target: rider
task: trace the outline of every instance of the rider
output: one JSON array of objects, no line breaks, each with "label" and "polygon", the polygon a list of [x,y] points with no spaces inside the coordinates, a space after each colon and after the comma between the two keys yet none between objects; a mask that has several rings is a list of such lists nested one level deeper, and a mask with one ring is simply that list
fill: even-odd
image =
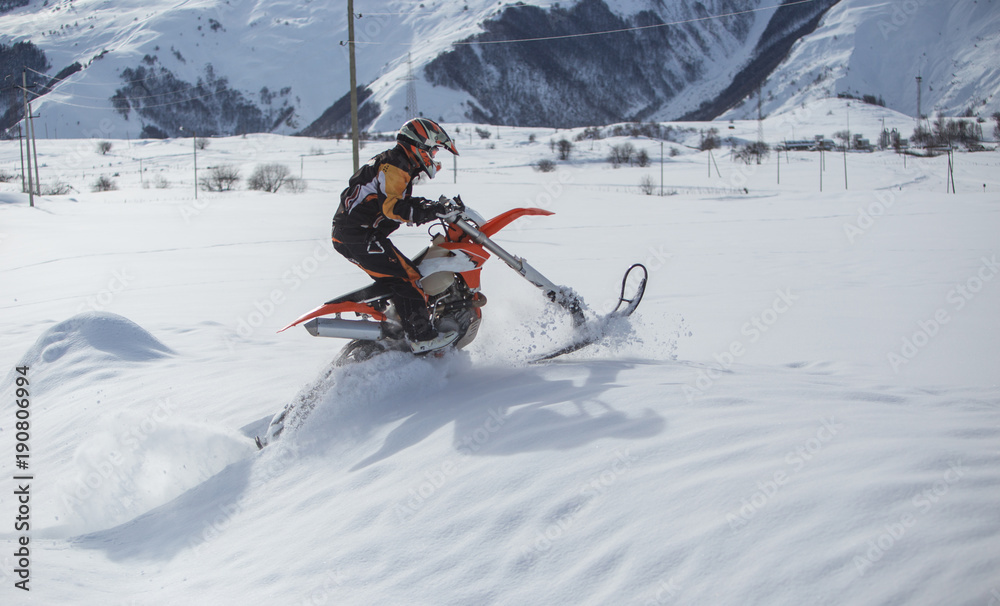
[{"label": "rider", "polygon": [[415,178],[422,172],[432,179],[441,166],[433,160],[438,148],[442,147],[458,156],[454,142],[439,124],[426,118],[414,118],[405,123],[398,133],[396,146],[374,157],[351,177],[348,187],[341,193],[341,201],[333,220],[332,240],[334,248],[349,260],[358,265],[377,281],[389,286],[393,294],[392,298],[414,352],[421,353],[445,347],[457,339],[457,331],[439,331],[431,322],[427,298],[420,285],[421,275],[413,263],[394,246],[388,237],[402,223],[419,225],[434,220],[447,209],[444,203],[411,196]]}]

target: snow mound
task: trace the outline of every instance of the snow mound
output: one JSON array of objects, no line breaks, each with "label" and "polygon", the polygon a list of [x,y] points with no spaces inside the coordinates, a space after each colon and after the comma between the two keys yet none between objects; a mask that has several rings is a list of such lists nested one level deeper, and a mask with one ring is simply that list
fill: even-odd
[{"label": "snow mound", "polygon": [[[175,353],[147,331],[128,319],[113,313],[103,312],[85,312],[77,315],[55,325],[44,332],[22,358],[20,365],[30,367],[35,371],[60,368],[74,376],[104,367],[110,362],[146,362],[163,358]],[[52,377],[48,377],[46,384],[51,385]]]}]

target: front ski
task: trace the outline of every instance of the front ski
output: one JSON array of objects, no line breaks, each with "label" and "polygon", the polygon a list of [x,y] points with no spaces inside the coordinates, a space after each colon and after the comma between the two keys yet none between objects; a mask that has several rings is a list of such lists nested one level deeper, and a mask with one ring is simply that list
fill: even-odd
[{"label": "front ski", "polygon": [[[578,329],[580,334],[569,344],[557,350],[530,360],[529,363],[538,363],[546,361],[577,351],[602,340],[615,320],[630,316],[638,306],[642,299],[648,278],[648,273],[643,264],[632,264],[623,277],[618,304],[614,310],[596,321],[588,322]],[[642,273],[630,297],[626,297],[626,290],[629,286],[629,279],[632,272],[637,270]]]}]

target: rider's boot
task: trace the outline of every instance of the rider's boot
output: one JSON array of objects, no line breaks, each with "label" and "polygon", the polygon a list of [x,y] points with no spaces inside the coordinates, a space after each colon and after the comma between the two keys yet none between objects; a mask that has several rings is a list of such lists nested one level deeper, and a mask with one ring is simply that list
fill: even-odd
[{"label": "rider's boot", "polygon": [[458,330],[446,330],[438,331],[431,323],[427,316],[419,312],[415,312],[408,318],[408,327],[409,345],[414,354],[428,353],[449,346],[457,340]]}]

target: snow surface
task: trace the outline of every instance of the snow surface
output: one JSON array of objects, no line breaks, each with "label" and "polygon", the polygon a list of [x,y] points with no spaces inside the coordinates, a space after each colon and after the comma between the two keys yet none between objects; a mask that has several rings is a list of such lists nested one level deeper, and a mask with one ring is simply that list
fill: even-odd
[{"label": "snow surface", "polygon": [[[725,149],[710,157],[678,143],[665,144],[665,197],[642,195],[638,181],[648,175],[659,185],[660,142],[631,139],[654,158],[653,166],[614,169],[603,159],[622,138],[576,142],[572,161],[544,174],[530,164],[554,156],[549,141],[575,132],[501,128],[489,141],[470,137],[471,125],[450,125],[459,143],[457,184],[448,168],[416,189],[420,195],[457,194],[487,217],[515,206],[541,206],[556,215],[521,219],[495,238],[553,280],[576,289],[595,311],[613,304],[622,272],[637,260],[651,271],[646,297],[630,324],[602,345],[552,363],[528,366],[524,360],[566,338],[569,322],[512,271],[492,260],[484,270],[485,322],[469,350],[434,360],[391,354],[325,375],[342,342],[275,330],[320,302],[366,283],[365,275],[329,249],[329,222],[351,162],[348,143],[272,136],[215,139],[199,155],[198,166],[284,162],[309,182],[306,194],[194,193],[189,141],[116,141],[108,156],[97,155],[93,141],[39,140],[43,182],[59,179],[78,191],[28,202],[15,183],[0,184],[0,391],[0,601],[4,604],[796,604],[994,604],[1000,601],[1000,525],[995,502],[1000,481],[999,160],[996,152],[955,155],[956,194],[946,194],[947,157],[905,159],[892,153],[856,154],[843,155],[804,153],[782,156],[779,185],[774,157],[760,167],[733,164]],[[31,593],[15,589],[14,377],[16,365],[28,365],[31,397]],[[839,130],[849,108],[832,99],[767,121],[764,133],[775,142],[789,129],[810,135]],[[305,425],[259,453],[250,437],[299,392],[312,386],[323,395]],[[874,138],[885,112],[850,107],[852,129]],[[740,139],[756,138],[756,122],[708,123]],[[411,255],[426,242],[422,229],[403,228],[395,239]],[[17,144],[0,141],[0,169],[16,170]],[[101,174],[116,178],[119,191],[90,194],[89,185]],[[888,112],[887,125],[910,131],[909,118]]]}]

